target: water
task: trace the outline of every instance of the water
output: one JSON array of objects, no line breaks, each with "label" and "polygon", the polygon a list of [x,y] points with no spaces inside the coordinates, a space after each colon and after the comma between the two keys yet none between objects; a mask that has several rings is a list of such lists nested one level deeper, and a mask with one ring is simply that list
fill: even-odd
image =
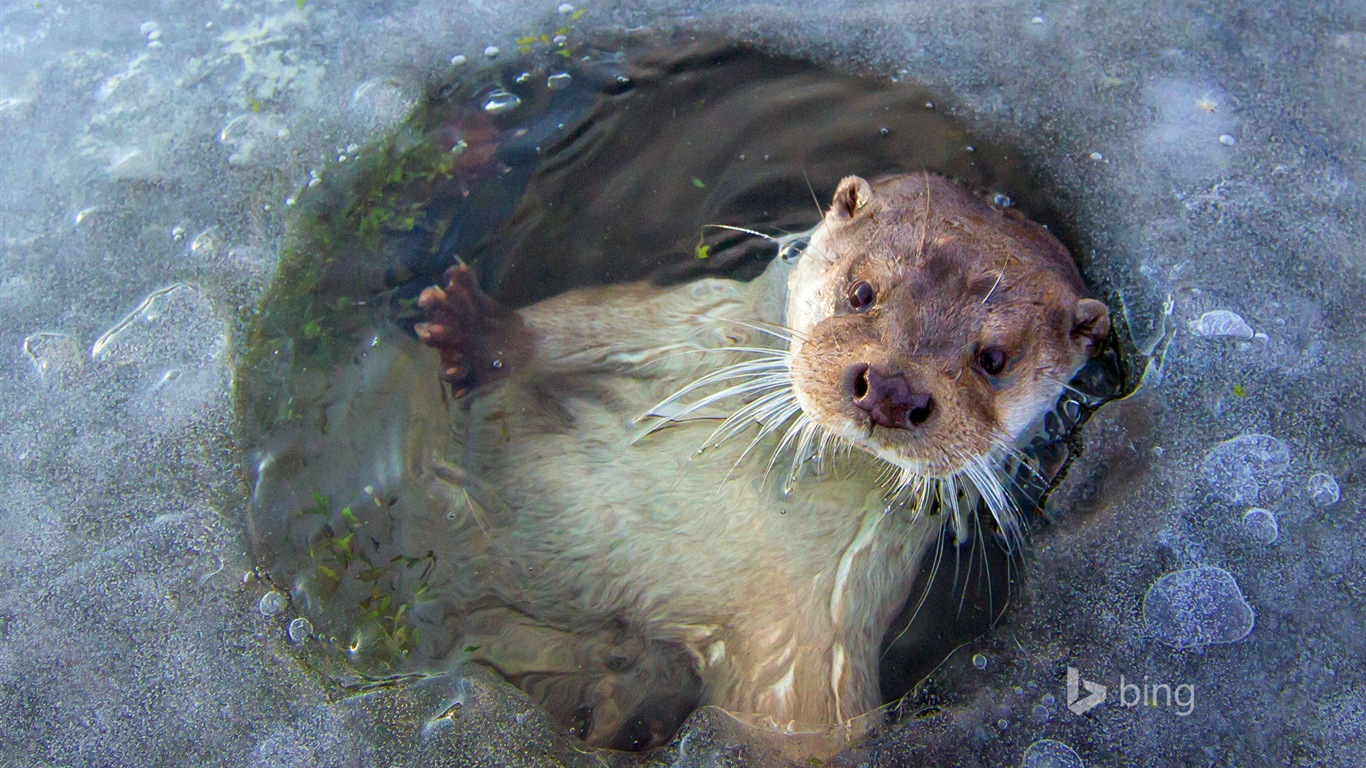
[{"label": "water", "polygon": [[[490,68],[471,71],[438,92],[385,143],[341,148],[336,162],[298,197],[278,276],[250,336],[238,388],[238,406],[252,484],[249,528],[253,557],[278,591],[260,613],[279,617],[301,656],[343,692],[368,690],[477,663],[497,668],[521,654],[544,654],[558,642],[511,617],[472,633],[465,611],[479,584],[478,564],[458,572],[445,557],[483,536],[498,494],[461,467],[429,459],[454,453],[449,418],[430,354],[412,337],[416,294],[456,260],[473,264],[490,294],[517,307],[578,287],[646,278],[665,285],[711,274],[751,278],[775,255],[771,243],[711,224],[727,224],[776,233],[808,228],[841,176],[927,168],[950,175],[1047,223],[1053,214],[1013,150],[969,135],[953,121],[946,100],[915,88],[725,46],[636,41],[627,55],[534,42],[531,52]],[[926,574],[889,636],[881,672],[885,701],[900,702],[950,651],[986,631],[1019,581],[1019,552],[1008,552],[989,530],[982,540],[939,542],[957,567]],[[1012,467],[1017,502],[1031,509],[1070,462],[1072,430],[1122,389],[1121,358],[1110,349],[1080,372],[1070,391],[1026,445],[1039,470]],[[667,737],[697,700],[696,679],[682,676],[662,733],[628,736],[619,746],[634,749]],[[640,649],[615,646],[627,668]],[[587,725],[564,724],[581,735]]]}]

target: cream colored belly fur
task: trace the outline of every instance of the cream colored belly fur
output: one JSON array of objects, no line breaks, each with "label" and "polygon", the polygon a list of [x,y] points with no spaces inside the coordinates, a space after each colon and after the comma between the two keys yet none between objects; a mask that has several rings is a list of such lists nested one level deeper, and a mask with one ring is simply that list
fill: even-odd
[{"label": "cream colored belly fur", "polygon": [[[482,490],[454,508],[475,518],[469,552],[451,554],[475,571],[488,595],[469,595],[473,603],[493,601],[515,607],[524,639],[536,633],[525,625],[542,622],[554,627],[554,643],[584,642],[623,625],[655,647],[677,646],[693,663],[702,683],[701,701],[737,713],[763,713],[780,726],[823,728],[859,717],[880,706],[876,660],[887,625],[906,599],[921,558],[936,539],[938,520],[886,508],[876,460],[854,451],[819,474],[812,468],[785,494],[790,459],[782,458],[766,473],[778,440],[769,438],[736,465],[750,434],[697,455],[724,412],[650,431],[649,410],[706,371],[744,358],[724,347],[773,344],[747,323],[780,320],[787,266],[777,259],[766,275],[750,283],[710,279],[662,291],[637,284],[573,292],[520,311],[538,341],[525,373],[480,389],[453,406],[459,445],[446,459],[481,480]],[[611,702],[612,695],[634,696],[619,686],[600,686],[596,731],[629,714],[630,703]],[[509,664],[535,665],[535,659],[511,662],[491,646],[490,664],[505,671]]]}]

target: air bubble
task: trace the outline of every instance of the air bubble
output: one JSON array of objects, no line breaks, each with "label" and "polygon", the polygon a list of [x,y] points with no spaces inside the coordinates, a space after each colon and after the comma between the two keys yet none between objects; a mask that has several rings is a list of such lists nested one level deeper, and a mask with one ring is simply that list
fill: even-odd
[{"label": "air bubble", "polygon": [[1042,739],[1031,744],[1026,750],[1021,761],[1021,768],[1084,768],[1084,764],[1080,757],[1072,748],[1061,742],[1050,739]]},{"label": "air bubble", "polygon": [[1279,493],[1281,489],[1281,479],[1288,469],[1290,462],[1289,449],[1284,442],[1271,436],[1260,434],[1246,434],[1217,444],[1207,455],[1202,464],[1202,475],[1211,488],[1226,502],[1237,505],[1256,503],[1264,492]]},{"label": "air bubble", "polygon": [[313,632],[313,627],[310,621],[305,618],[300,617],[292,620],[288,626],[287,632],[290,641],[297,644],[305,641],[310,638]]},{"label": "air bubble", "polygon": [[1248,534],[1257,540],[1265,544],[1271,544],[1277,540],[1279,533],[1278,524],[1274,514],[1263,508],[1255,507],[1250,509],[1243,515],[1243,525]]},{"label": "air bubble", "polygon": [[467,61],[467,57],[462,54],[457,54],[450,59],[450,64],[454,66],[460,66],[464,65]]},{"label": "air bubble", "polygon": [[547,87],[553,90],[559,90],[567,88],[571,84],[572,77],[569,73],[561,72],[552,74],[547,77]]},{"label": "air bubble", "polygon": [[1099,152],[1092,152],[1089,156],[1091,160],[1099,162],[1104,160],[1104,156]]},{"label": "air bubble", "polygon": [[988,665],[988,660],[986,656],[980,653],[977,653],[972,658],[972,665],[979,670],[985,670]]},{"label": "air bubble", "polygon": [[993,197],[993,201],[998,207],[1007,208],[1013,206],[1013,199],[1004,194],[998,193]]},{"label": "air bubble", "polygon": [[271,590],[262,596],[258,604],[258,609],[261,614],[268,617],[276,615],[283,610],[287,602],[285,595],[277,590]]},{"label": "air bubble", "polygon": [[1236,143],[1236,139],[1231,135],[1227,134],[1223,134],[1218,137],[1219,143],[1225,146],[1234,146]]},{"label": "air bubble", "polygon": [[1317,507],[1327,507],[1337,502],[1340,498],[1340,491],[1338,483],[1332,475],[1325,473],[1315,473],[1310,477],[1307,485],[1312,503]]},{"label": "air bubble", "polygon": [[490,45],[485,48],[483,52],[486,58],[492,59],[497,57],[501,52],[497,46]]},{"label": "air bubble", "polygon": [[569,3],[563,3],[559,5],[557,10],[560,15],[570,15],[575,11],[575,7]]},{"label": "air bubble", "polygon": [[1232,575],[1223,568],[1203,566],[1166,574],[1150,588],[1143,601],[1143,615],[1148,631],[1160,641],[1176,648],[1195,648],[1207,645],[1234,643],[1246,637],[1253,629],[1255,616]]},{"label": "air bubble", "polygon": [[507,113],[517,108],[521,103],[521,98],[503,89],[496,89],[487,96],[483,104],[483,109],[490,114],[495,115]]},{"label": "air bubble", "polygon": [[1214,310],[1203,314],[1196,320],[1188,324],[1193,334],[1204,337],[1226,337],[1242,339],[1252,339],[1255,334],[1253,330],[1240,315],[1228,310]]}]

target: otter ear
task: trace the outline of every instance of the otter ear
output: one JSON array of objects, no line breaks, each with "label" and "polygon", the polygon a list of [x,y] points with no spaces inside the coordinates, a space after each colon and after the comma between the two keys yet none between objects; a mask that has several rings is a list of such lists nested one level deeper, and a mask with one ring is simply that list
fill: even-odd
[{"label": "otter ear", "polygon": [[873,194],[870,184],[864,179],[858,176],[847,176],[839,183],[830,208],[827,217],[840,221],[846,221],[852,218],[857,211],[865,206],[871,199]]},{"label": "otter ear", "polygon": [[1073,310],[1071,337],[1080,350],[1092,355],[1100,346],[1110,331],[1110,320],[1107,306],[1098,300],[1087,298],[1077,300]]}]

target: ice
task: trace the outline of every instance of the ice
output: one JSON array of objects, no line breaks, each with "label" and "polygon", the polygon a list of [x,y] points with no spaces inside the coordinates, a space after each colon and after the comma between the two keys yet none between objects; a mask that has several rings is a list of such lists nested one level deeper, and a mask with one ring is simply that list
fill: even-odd
[{"label": "ice", "polygon": [[1232,575],[1222,568],[1205,566],[1166,574],[1155,583],[1144,598],[1143,613],[1148,630],[1159,640],[1173,647],[1187,649],[1217,643],[1233,643],[1245,638],[1253,629],[1254,615]]},{"label": "ice", "polygon": [[[1182,324],[1228,307],[1249,320],[1209,323],[1232,337],[1153,334],[1156,377],[1135,397],[1103,408],[1081,434],[1085,446],[1049,507],[1054,525],[1034,539],[1008,610],[981,647],[954,654],[934,674],[935,700],[834,764],[1022,764],[1032,753],[1064,765],[1043,739],[1057,739],[1092,766],[1127,753],[1155,765],[1361,764],[1366,714],[1366,620],[1360,571],[1363,417],[1360,298],[1366,294],[1366,21],[1359,7],[1250,2],[1030,3],[857,2],[830,9],[796,2],[594,2],[560,14],[557,2],[300,3],[274,0],[159,4],[114,0],[101,3],[20,2],[0,12],[0,475],[6,492],[0,510],[0,763],[8,765],[598,765],[506,688],[480,676],[386,682],[361,696],[337,691],[305,658],[327,638],[290,643],[290,610],[262,615],[273,586],[256,577],[240,521],[244,494],[232,429],[234,357],[275,268],[289,206],[349,144],[364,150],[462,62],[459,73],[508,61],[524,35],[645,27],[731,34],[767,47],[933,88],[935,109],[952,110],[980,134],[1014,142],[1059,213],[1055,222],[1120,317],[1161,317],[1166,300]],[[1194,684],[1198,706],[1190,717],[1103,705],[1077,718],[1061,702],[1067,665],[1099,678]],[[782,764],[713,712],[701,712],[659,762],[678,765]],[[1253,504],[1281,521],[1276,546],[1266,546],[1242,518]],[[460,716],[424,730],[461,689],[466,695]],[[1249,628],[1254,608],[1258,628],[1232,645],[1213,641]],[[971,664],[977,652],[991,659],[987,674]],[[1198,594],[1214,602],[1175,609]]]}]

